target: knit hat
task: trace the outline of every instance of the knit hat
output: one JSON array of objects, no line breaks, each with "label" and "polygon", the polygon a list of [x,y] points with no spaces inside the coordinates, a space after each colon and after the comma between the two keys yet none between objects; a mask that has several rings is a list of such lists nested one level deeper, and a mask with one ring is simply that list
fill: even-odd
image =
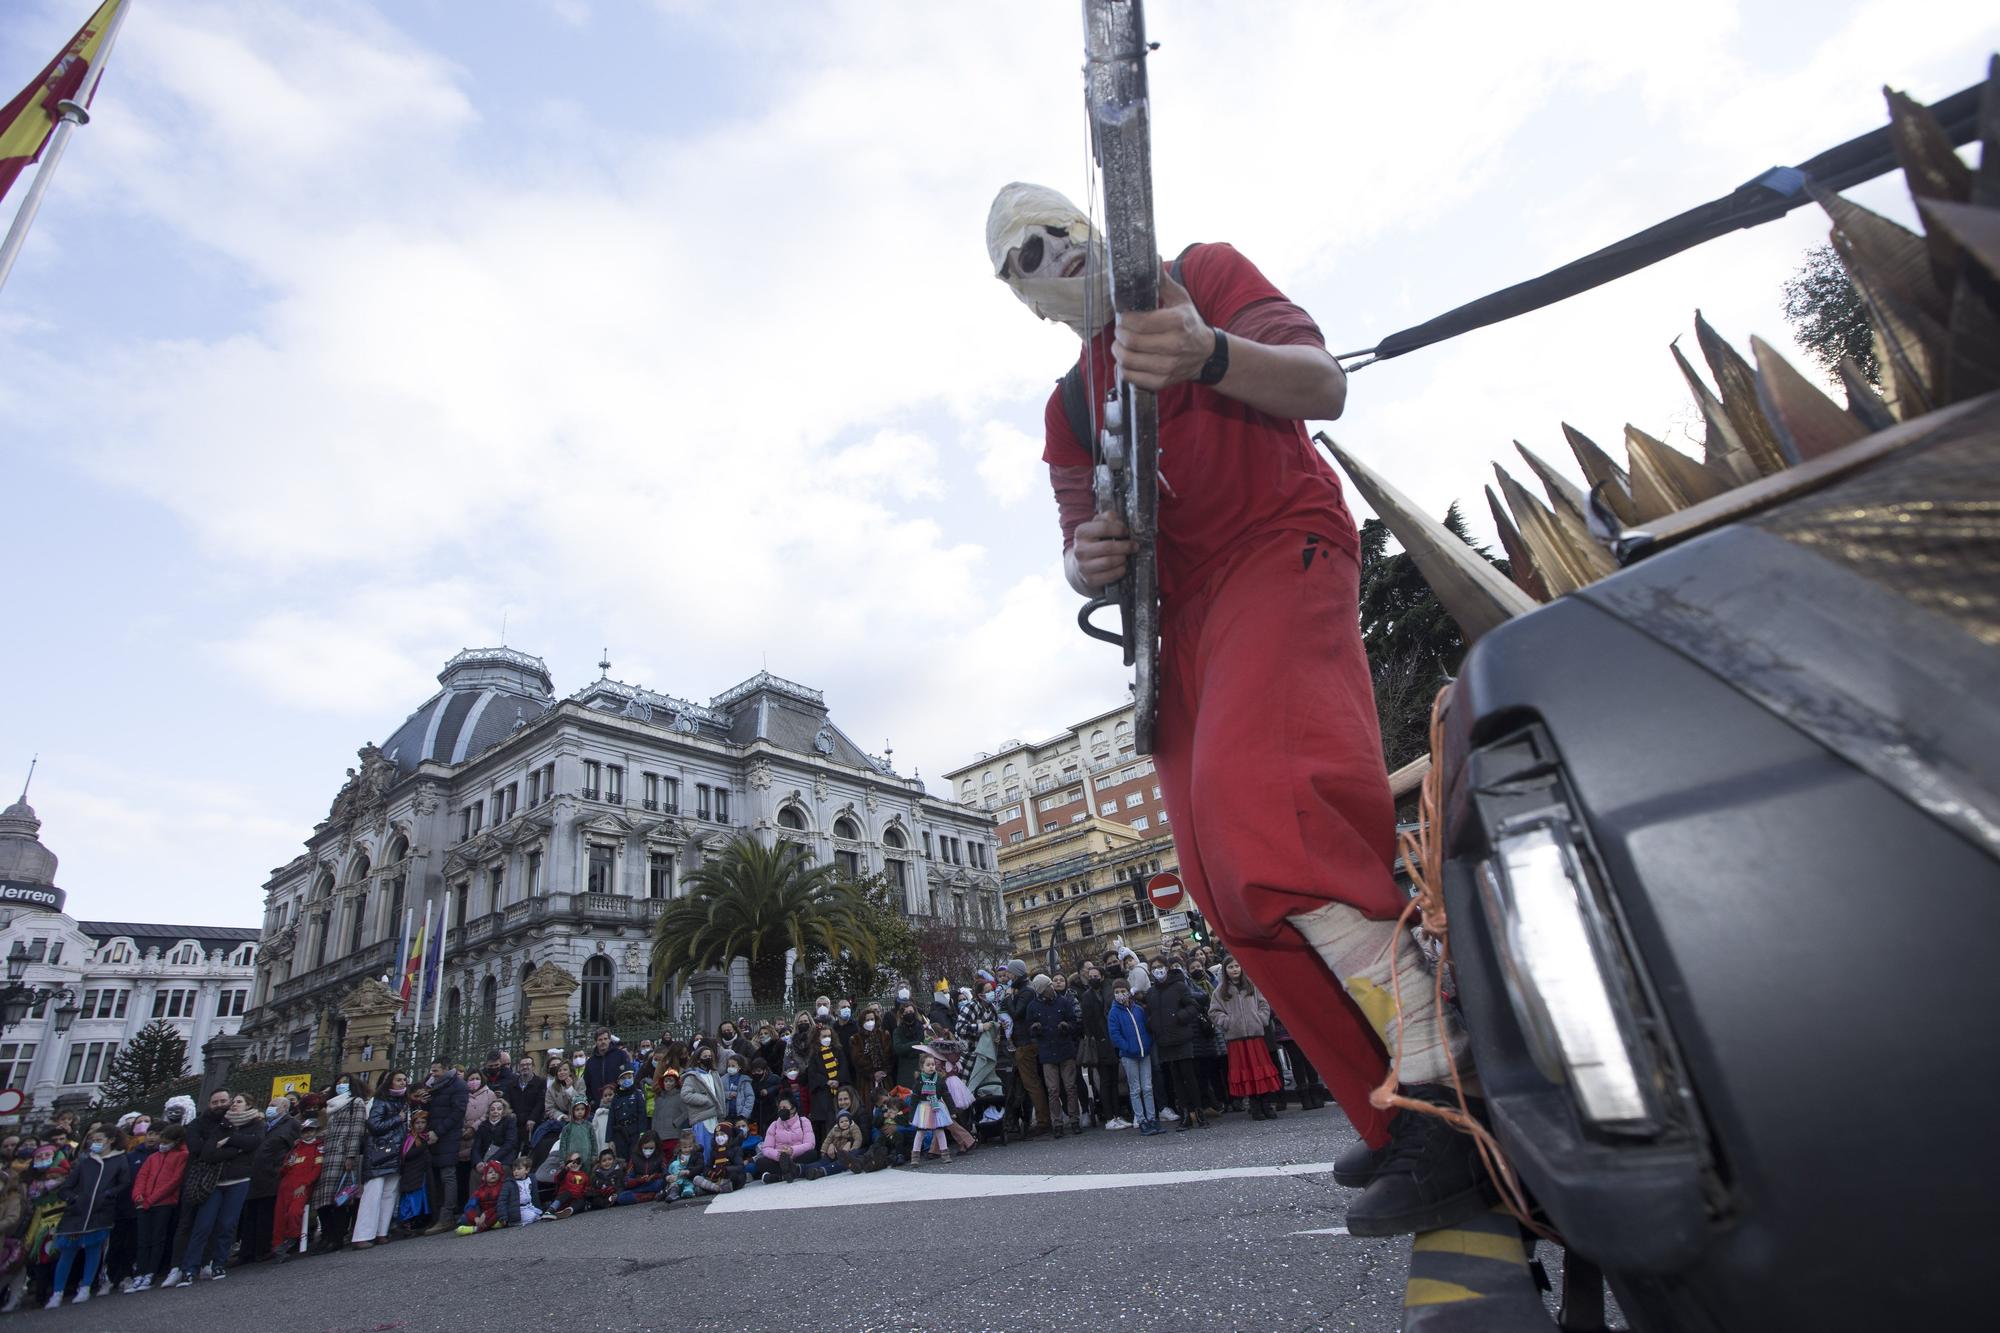
[{"label": "knit hat", "polygon": [[1030,982],[1030,988],[1038,994],[1045,992],[1052,984],[1051,978],[1046,974],[1037,973]]},{"label": "knit hat", "polygon": [[977,969],[976,975],[979,980],[987,983],[991,983],[995,981],[995,977],[992,971],[986,968]]},{"label": "knit hat", "polygon": [[1010,959],[1007,966],[1010,973],[1017,979],[1026,978],[1028,974],[1027,966],[1024,961],[1018,958]]}]

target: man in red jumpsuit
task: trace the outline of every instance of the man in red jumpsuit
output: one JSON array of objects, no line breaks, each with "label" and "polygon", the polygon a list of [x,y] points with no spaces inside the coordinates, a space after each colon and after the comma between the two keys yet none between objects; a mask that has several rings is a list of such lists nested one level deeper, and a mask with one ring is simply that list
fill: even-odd
[{"label": "man in red jumpsuit", "polygon": [[[1159,310],[1113,318],[1101,243],[1082,214],[1057,192],[1016,182],[1000,191],[988,220],[988,248],[995,272],[1035,312],[1077,332],[1097,429],[1104,399],[1119,377],[1158,394],[1160,471],[1157,557],[1162,603],[1161,688],[1154,757],[1184,879],[1198,906],[1264,991],[1365,1140],[1338,1163],[1341,1183],[1367,1186],[1347,1215],[1352,1234],[1387,1235],[1444,1227],[1483,1210],[1487,1201],[1471,1141],[1426,1115],[1384,1116],[1367,1098],[1386,1073],[1384,1046],[1397,1040],[1391,963],[1401,973],[1404,1094],[1451,1104],[1443,1044],[1449,1040],[1469,1073],[1462,1036],[1438,1015],[1428,974],[1394,921],[1407,901],[1393,881],[1394,815],[1358,619],[1358,538],[1337,477],[1311,444],[1303,420],[1339,417],[1346,383],[1313,321],[1229,244],[1194,245],[1163,278]],[[1132,545],[1119,519],[1094,513],[1089,442],[1076,438],[1059,388],[1045,409],[1045,457],[1060,510],[1067,579],[1084,596],[1123,576]]]}]

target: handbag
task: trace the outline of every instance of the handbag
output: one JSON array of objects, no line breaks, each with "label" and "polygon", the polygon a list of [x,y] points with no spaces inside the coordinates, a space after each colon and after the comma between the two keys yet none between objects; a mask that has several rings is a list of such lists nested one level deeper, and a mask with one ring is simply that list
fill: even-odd
[{"label": "handbag", "polygon": [[344,1207],[355,1200],[358,1190],[353,1173],[348,1170],[341,1177],[333,1199],[333,1206]]},{"label": "handbag", "polygon": [[973,1097],[970,1089],[963,1079],[954,1074],[945,1079],[946,1088],[953,1106],[961,1110],[968,1108],[972,1105]]},{"label": "handbag", "polygon": [[1099,1041],[1093,1034],[1087,1033],[1079,1039],[1077,1059],[1081,1065],[1090,1066],[1101,1063]]}]

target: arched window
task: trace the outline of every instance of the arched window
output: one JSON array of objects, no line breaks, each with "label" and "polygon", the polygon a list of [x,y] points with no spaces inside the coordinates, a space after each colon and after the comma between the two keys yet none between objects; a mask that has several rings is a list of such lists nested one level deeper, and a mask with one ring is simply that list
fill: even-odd
[{"label": "arched window", "polygon": [[366,934],[368,895],[365,891],[355,897],[351,911],[350,937],[347,952],[352,953],[361,950]]},{"label": "arched window", "polygon": [[581,992],[581,1018],[588,1023],[600,1023],[605,1021],[608,1015],[614,972],[612,961],[607,955],[597,954],[587,961],[583,969]]},{"label": "arched window", "polygon": [[859,828],[851,818],[843,815],[835,820],[833,831],[835,837],[850,840],[858,840],[861,836]]},{"label": "arched window", "polygon": [[409,855],[409,840],[399,833],[390,841],[384,860],[384,864],[394,864],[403,860]]},{"label": "arched window", "polygon": [[532,962],[524,962],[519,978],[520,997],[519,1002],[519,1012],[524,1022],[527,1013],[528,1003],[527,983],[534,974],[537,966]]},{"label": "arched window", "polygon": [[778,816],[778,823],[780,827],[798,830],[803,830],[808,827],[804,816],[798,808],[789,804],[780,809]]},{"label": "arched window", "polygon": [[1018,776],[1018,769],[1015,763],[1009,762],[1004,765],[1003,772],[1004,777],[1011,779]]},{"label": "arched window", "polygon": [[183,941],[174,948],[167,958],[168,963],[175,966],[193,966],[201,960],[201,953],[198,945],[192,941]]},{"label": "arched window", "polygon": [[498,993],[498,982],[496,977],[489,974],[483,981],[481,989],[481,1008],[484,1017],[490,1020],[497,1017]]},{"label": "arched window", "polygon": [[246,942],[238,947],[230,958],[231,966],[254,966],[256,949],[255,944]]},{"label": "arched window", "polygon": [[882,840],[886,847],[899,850],[907,849],[908,844],[907,837],[899,827],[892,825],[884,830]]},{"label": "arched window", "polygon": [[447,991],[445,999],[445,1010],[450,1019],[456,1020],[461,1012],[461,992],[457,986],[453,986]]},{"label": "arched window", "polygon": [[365,878],[371,873],[372,865],[370,858],[363,852],[357,856],[351,866],[347,882],[352,883]]}]

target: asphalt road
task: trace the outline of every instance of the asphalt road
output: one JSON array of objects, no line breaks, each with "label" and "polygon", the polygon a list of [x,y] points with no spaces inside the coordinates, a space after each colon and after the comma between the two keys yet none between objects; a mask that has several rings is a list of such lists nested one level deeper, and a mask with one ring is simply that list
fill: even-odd
[{"label": "asphalt road", "polygon": [[1354,1239],[1338,1232],[1348,1197],[1322,1169],[1355,1135],[1332,1106],[1260,1123],[1232,1114],[1217,1128],[1143,1138],[1130,1131],[1090,1131],[1081,1137],[981,1149],[949,1165],[749,1189],[714,1204],[627,1208],[469,1238],[441,1237],[233,1272],[224,1280],[9,1318],[32,1327],[83,1332],[284,1329],[300,1333],[466,1332],[479,1326],[560,1330],[719,1329],[1342,1329],[1388,1333],[1399,1328],[1409,1242]]}]

